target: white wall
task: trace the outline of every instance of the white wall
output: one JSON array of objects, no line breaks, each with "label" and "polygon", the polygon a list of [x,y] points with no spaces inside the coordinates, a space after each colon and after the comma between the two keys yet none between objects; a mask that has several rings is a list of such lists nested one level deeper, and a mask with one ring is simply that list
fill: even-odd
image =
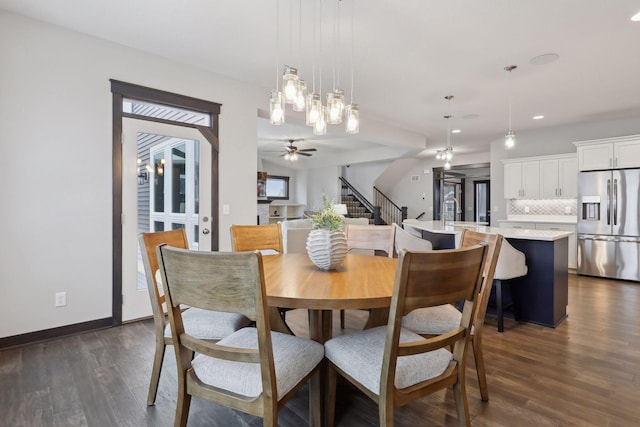
[{"label": "white wall", "polygon": [[307,169],[307,209],[314,210],[322,208],[323,204],[322,195],[325,194],[333,203],[340,203],[340,187],[339,178],[341,170],[339,166],[328,166],[330,167]]},{"label": "white wall", "polygon": [[[0,81],[0,156],[3,160],[0,170],[1,196],[0,222],[3,226],[3,237],[0,241],[2,279],[0,293],[7,303],[0,312],[0,337],[4,337],[107,317],[111,317],[112,271],[112,104],[109,79],[115,79],[212,101],[223,104],[220,120],[220,205],[229,204],[231,215],[225,216],[220,212],[220,250],[230,250],[229,226],[234,222],[253,223],[256,216],[255,180],[257,160],[246,157],[257,155],[256,130],[256,113],[261,91],[225,78],[125,47],[0,11],[0,56],[3,65]],[[59,291],[67,291],[68,306],[54,308],[54,294]]]},{"label": "white wall", "polygon": [[342,170],[343,176],[348,182],[354,186],[356,190],[362,194],[365,198],[371,202],[373,202],[373,188],[378,178],[393,162],[391,159],[386,161],[378,161],[367,163],[361,163],[343,167]]}]

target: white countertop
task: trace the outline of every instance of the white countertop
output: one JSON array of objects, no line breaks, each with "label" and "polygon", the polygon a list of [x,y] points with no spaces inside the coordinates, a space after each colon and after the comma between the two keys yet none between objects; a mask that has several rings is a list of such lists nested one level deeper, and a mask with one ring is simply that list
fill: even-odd
[{"label": "white countertop", "polygon": [[506,238],[532,240],[549,241],[553,241],[570,236],[572,233],[567,231],[547,230],[519,229],[505,228],[484,226],[471,222],[456,222],[443,224],[441,221],[420,221],[418,222],[412,222],[405,225],[418,229],[428,231],[433,233],[452,234],[461,233],[462,230],[467,229],[485,233],[500,234]]},{"label": "white countertop", "polygon": [[577,217],[572,215],[509,215],[507,219],[503,219],[497,220],[498,223],[503,222],[524,222],[547,223],[577,224]]}]

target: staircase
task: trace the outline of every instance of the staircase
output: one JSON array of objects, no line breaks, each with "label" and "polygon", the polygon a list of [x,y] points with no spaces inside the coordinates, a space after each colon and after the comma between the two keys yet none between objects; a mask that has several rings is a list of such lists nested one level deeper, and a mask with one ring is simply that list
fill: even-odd
[{"label": "staircase", "polygon": [[341,203],[346,204],[349,217],[358,218],[368,218],[370,224],[374,224],[373,213],[371,212],[351,194],[348,193],[348,188],[345,186],[342,187]]}]

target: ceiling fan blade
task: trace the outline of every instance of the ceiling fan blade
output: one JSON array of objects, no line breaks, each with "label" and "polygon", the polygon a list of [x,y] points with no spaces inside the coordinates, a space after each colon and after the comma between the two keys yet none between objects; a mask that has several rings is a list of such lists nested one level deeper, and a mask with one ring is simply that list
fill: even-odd
[{"label": "ceiling fan blade", "polygon": [[301,152],[314,152],[318,150],[315,148],[310,148],[308,149],[299,149],[296,151]]},{"label": "ceiling fan blade", "polygon": [[305,156],[312,156],[312,154],[310,154],[298,151],[297,154]]}]

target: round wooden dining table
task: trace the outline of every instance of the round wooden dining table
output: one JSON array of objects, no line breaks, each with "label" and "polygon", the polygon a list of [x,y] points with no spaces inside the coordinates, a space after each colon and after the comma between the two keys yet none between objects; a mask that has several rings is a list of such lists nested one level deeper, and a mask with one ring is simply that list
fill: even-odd
[{"label": "round wooden dining table", "polygon": [[[396,268],[396,259],[387,257],[356,254],[347,254],[343,263],[336,270],[324,271],[318,269],[304,253],[266,255],[262,257],[268,303],[272,309],[270,317],[271,329],[291,333],[282,320],[276,307],[309,309],[309,335],[312,340],[323,343],[332,337],[332,309],[370,309],[369,317],[366,327],[372,327],[386,324],[391,300]],[[321,366],[320,375],[311,378],[309,391],[310,395],[310,420],[312,426],[324,426],[325,408],[326,366]],[[313,402],[320,402],[320,406],[314,405]]]},{"label": "round wooden dining table", "polygon": [[309,309],[310,339],[323,343],[331,337],[331,311],[338,309],[373,309],[367,326],[374,326],[381,323],[386,323],[386,319],[380,319],[388,310],[391,300],[396,267],[396,259],[387,257],[355,254],[347,254],[343,263],[336,270],[324,271],[317,268],[305,253],[291,253],[263,256],[266,291],[269,305],[275,307]]}]

